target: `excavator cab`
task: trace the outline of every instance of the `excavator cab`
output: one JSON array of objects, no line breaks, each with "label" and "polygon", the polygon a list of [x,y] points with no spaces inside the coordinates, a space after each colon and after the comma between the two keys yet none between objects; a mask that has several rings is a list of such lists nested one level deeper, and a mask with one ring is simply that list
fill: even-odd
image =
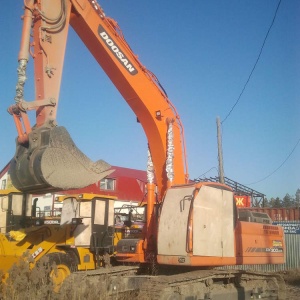
[{"label": "excavator cab", "polygon": [[16,142],[16,151],[15,155],[11,161],[9,171],[13,185],[22,192],[37,193],[46,191],[51,192],[62,190],[80,188],[90,185],[100,180],[112,172],[109,164],[102,160],[94,162],[92,161],[78,149],[66,129],[60,125],[53,128],[42,127],[34,128],[28,135],[28,141],[25,143]]}]

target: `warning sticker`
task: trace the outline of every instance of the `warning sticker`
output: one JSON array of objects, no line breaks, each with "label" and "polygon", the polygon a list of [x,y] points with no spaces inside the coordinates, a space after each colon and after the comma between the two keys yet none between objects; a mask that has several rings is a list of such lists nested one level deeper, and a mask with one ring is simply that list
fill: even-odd
[{"label": "warning sticker", "polygon": [[273,240],[273,247],[282,247],[283,245],[282,241],[280,240]]}]

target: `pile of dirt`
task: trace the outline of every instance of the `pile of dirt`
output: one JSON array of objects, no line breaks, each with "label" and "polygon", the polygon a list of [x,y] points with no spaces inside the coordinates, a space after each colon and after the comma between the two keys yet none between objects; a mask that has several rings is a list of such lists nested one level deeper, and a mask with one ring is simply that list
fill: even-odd
[{"label": "pile of dirt", "polygon": [[[57,269],[55,264],[50,264],[48,257],[43,257],[32,270],[28,260],[21,260],[18,265],[14,265],[8,272],[8,277],[3,281],[0,280],[0,300],[51,300],[82,300],[109,299],[108,294],[108,289],[110,282],[109,276],[105,277],[101,277],[101,280],[92,280],[83,272],[77,277],[69,276],[63,283],[58,292],[55,291],[55,284],[50,278],[49,274]],[[135,298],[131,295],[127,297],[122,297],[117,295],[113,299],[131,300]],[[5,276],[0,270],[0,278],[4,278]]]}]

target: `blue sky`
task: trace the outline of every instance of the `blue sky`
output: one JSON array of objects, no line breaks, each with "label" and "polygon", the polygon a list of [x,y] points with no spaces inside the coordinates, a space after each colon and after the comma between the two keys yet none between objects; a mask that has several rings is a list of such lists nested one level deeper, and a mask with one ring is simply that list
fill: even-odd
[{"label": "blue sky", "polygon": [[[157,76],[179,113],[184,125],[190,178],[194,179],[205,173],[209,176],[217,176],[217,148],[216,117],[225,118],[238,98],[256,61],[265,37],[273,18],[278,2],[273,0],[182,1],[98,0],[106,14],[117,21],[128,43],[144,65]],[[296,0],[282,0],[275,20],[256,68],[238,104],[222,126],[224,168],[226,176],[271,197],[283,197],[287,193],[293,196],[300,185],[300,144],[281,168],[266,179],[261,181],[279,167],[293,149],[300,137],[300,16],[300,2]],[[59,124],[66,127],[79,148],[93,160],[102,159],[113,165],[145,170],[147,158],[147,142],[143,131],[134,114],[72,29],[69,34],[57,119]],[[5,110],[14,102],[17,62],[22,24],[21,20],[23,1],[7,1],[5,11],[0,20],[1,45],[0,50],[0,121],[1,127],[0,168],[4,167],[14,154],[16,131],[12,118]],[[25,91],[25,100],[34,100],[34,92],[32,68],[29,68]]]}]

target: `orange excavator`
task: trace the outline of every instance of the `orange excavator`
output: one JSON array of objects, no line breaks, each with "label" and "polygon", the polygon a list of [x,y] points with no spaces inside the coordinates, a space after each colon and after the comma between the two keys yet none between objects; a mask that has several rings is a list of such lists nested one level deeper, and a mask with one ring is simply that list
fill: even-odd
[{"label": "orange excavator", "polygon": [[[254,264],[280,264],[284,262],[284,248],[283,229],[277,225],[239,221],[231,188],[223,184],[208,182],[193,183],[189,181],[182,122],[178,114],[155,75],[143,66],[126,41],[116,21],[106,16],[103,10],[96,0],[25,0],[24,22],[19,57],[17,91],[14,104],[7,109],[13,117],[17,128],[16,153],[11,162],[10,173],[13,184],[18,190],[29,193],[42,193],[86,186],[108,175],[110,165],[104,161],[92,162],[76,147],[66,129],[56,124],[56,117],[66,44],[70,24],[132,109],[143,128],[148,141],[147,221],[145,231],[145,238],[121,240],[117,248],[117,261],[142,263],[153,262],[163,265],[193,267],[206,267]],[[36,96],[35,101],[24,101],[25,73],[30,54],[33,58]],[[27,115],[30,110],[36,111],[36,124],[32,126]]]}]

